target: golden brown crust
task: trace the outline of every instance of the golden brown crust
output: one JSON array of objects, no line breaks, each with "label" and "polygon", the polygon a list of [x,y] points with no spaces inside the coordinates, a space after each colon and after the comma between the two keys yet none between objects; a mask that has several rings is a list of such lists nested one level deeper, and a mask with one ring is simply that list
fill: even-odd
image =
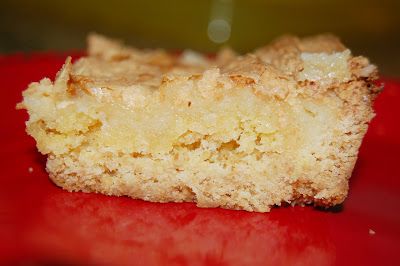
[{"label": "golden brown crust", "polygon": [[354,57],[334,35],[324,35],[302,39],[292,36],[285,36],[251,54],[239,56],[226,48],[214,58],[205,57],[189,50],[180,55],[158,50],[141,51],[97,35],[90,35],[88,55],[73,64],[68,60],[54,83],[47,79],[31,84],[24,94],[24,100],[18,107],[28,109],[31,118],[27,123],[27,131],[36,139],[39,151],[48,155],[47,169],[54,183],[70,191],[98,192],[109,195],[123,195],[156,202],[177,201],[195,201],[201,207],[219,207],[265,212],[272,206],[284,203],[329,206],[341,203],[347,195],[348,183],[362,139],[373,116],[372,103],[381,89],[374,85],[378,71],[365,57]]}]

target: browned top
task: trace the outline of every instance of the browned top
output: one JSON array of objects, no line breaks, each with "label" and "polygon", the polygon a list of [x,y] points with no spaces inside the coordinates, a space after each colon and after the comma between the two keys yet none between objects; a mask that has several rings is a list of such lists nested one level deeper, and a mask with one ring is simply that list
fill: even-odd
[{"label": "browned top", "polygon": [[375,66],[370,64],[367,58],[352,56],[349,50],[334,35],[321,35],[300,39],[293,36],[284,36],[263,47],[245,55],[238,55],[230,49],[223,49],[213,58],[204,56],[192,51],[185,51],[181,54],[167,52],[161,49],[153,50],[140,50],[122,45],[121,43],[93,33],[88,39],[88,56],[80,59],[72,66],[70,74],[70,89],[72,93],[76,87],[82,88],[99,87],[117,90],[121,88],[140,87],[145,90],[153,90],[168,82],[180,80],[198,80],[209,76],[213,80],[217,79],[220,87],[224,84],[229,87],[244,86],[252,86],[255,92],[280,98],[285,98],[288,93],[306,85],[316,85],[321,93],[326,89],[341,83],[358,79],[373,80],[377,78],[377,70]]}]

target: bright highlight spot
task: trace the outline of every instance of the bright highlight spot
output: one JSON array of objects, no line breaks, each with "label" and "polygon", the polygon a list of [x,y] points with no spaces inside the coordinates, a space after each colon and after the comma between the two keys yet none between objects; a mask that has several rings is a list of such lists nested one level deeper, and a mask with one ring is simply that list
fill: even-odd
[{"label": "bright highlight spot", "polygon": [[210,22],[208,26],[207,33],[210,40],[216,43],[221,43],[225,42],[230,38],[231,32],[231,26],[229,22],[223,19],[215,19],[211,21]]}]

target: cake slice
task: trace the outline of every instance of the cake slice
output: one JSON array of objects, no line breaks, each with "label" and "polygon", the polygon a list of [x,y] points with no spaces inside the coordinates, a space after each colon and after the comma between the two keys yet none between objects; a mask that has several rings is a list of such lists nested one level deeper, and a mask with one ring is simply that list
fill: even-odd
[{"label": "cake slice", "polygon": [[26,124],[28,134],[36,140],[38,150],[47,156],[47,170],[52,180],[59,186],[69,191],[95,192],[109,195],[124,196],[156,202],[196,202],[199,207],[219,207],[267,213],[273,205],[290,204],[310,204],[329,207],[343,202],[348,192],[348,182],[357,158],[358,150],[369,123],[374,115],[372,104],[380,89],[372,82],[377,79],[377,69],[364,57],[354,56],[335,36],[325,35],[301,39],[291,36],[285,36],[249,54],[237,55],[231,50],[222,50],[213,58],[189,51],[179,54],[156,50],[138,50],[98,35],[88,37],[88,55],[72,63],[69,57],[53,82],[47,78],[31,84],[23,93],[23,101],[18,106],[27,110],[30,117]]}]

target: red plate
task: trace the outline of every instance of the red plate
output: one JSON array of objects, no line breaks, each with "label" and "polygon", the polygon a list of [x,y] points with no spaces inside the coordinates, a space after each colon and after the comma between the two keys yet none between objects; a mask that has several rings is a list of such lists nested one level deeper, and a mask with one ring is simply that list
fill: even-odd
[{"label": "red plate", "polygon": [[400,82],[387,79],[385,89],[376,102],[377,116],[372,123],[362,146],[357,164],[351,180],[350,195],[341,208],[325,212],[311,207],[288,207],[276,208],[266,214],[218,209],[201,209],[190,203],[177,204],[173,203],[164,204],[152,203],[121,197],[111,197],[95,194],[69,193],[53,185],[44,170],[45,158],[36,151],[34,140],[26,135],[24,125],[27,115],[24,111],[15,111],[15,104],[21,100],[21,91],[32,81],[36,81],[45,76],[53,77],[65,59],[65,55],[43,54],[0,56],[1,94],[1,174],[0,213],[1,223],[0,262],[4,264],[45,265],[63,264],[172,265],[330,265],[400,265],[400,121]]}]

